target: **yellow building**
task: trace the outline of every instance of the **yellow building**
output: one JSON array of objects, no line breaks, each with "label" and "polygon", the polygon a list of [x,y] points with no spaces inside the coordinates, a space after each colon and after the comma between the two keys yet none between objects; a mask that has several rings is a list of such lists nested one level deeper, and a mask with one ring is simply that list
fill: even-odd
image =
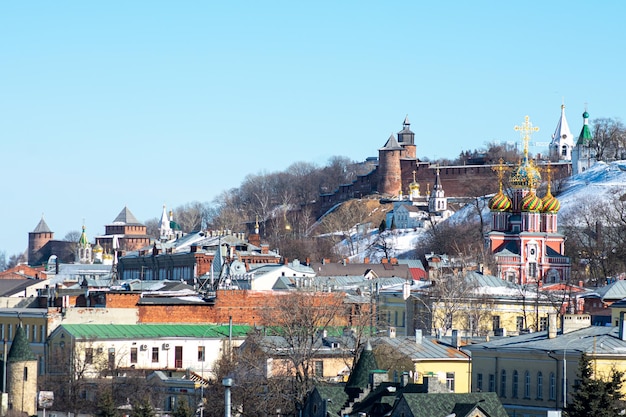
[{"label": "yellow building", "polygon": [[[586,314],[567,314],[563,317],[561,330],[557,329],[556,315],[551,315],[547,331],[527,334],[514,337],[498,338],[482,344],[466,346],[472,356],[472,392],[485,391],[496,392],[510,415],[547,416],[548,411],[561,410],[566,407],[571,395],[577,376],[579,358],[584,353],[591,361],[595,376],[601,378],[607,377],[613,367],[622,371],[626,371],[626,332],[623,319],[618,327],[591,326],[591,316]],[[626,395],[626,387],[622,388]]]},{"label": "yellow building", "polygon": [[458,347],[458,338],[453,338],[453,344],[449,344],[432,337],[423,337],[419,331],[412,337],[380,337],[372,338],[371,343],[380,368],[389,370],[391,380],[397,380],[401,374],[407,373],[414,383],[422,384],[425,377],[434,378],[446,386],[450,392],[463,393],[470,392],[471,360],[470,356]]},{"label": "yellow building", "polygon": [[[491,276],[472,271],[461,277],[447,277],[447,281],[439,281],[430,288],[424,288],[413,292],[406,300],[406,304],[404,329],[398,329],[397,334],[412,334],[411,329],[421,329],[424,333],[443,336],[451,334],[452,330],[458,330],[462,337],[497,335],[512,335],[546,329],[548,324],[548,315],[557,312],[557,306],[547,295],[537,291],[536,286],[522,286]],[[383,304],[378,307],[381,311],[388,308]]]},{"label": "yellow building", "polygon": [[44,357],[45,359],[45,345],[48,335],[48,324],[47,309],[43,308],[4,308],[0,310],[0,341],[2,345],[0,349],[0,359],[4,360],[4,353],[9,351],[18,327],[22,325],[27,340],[37,360],[37,375],[43,375],[45,368]]}]

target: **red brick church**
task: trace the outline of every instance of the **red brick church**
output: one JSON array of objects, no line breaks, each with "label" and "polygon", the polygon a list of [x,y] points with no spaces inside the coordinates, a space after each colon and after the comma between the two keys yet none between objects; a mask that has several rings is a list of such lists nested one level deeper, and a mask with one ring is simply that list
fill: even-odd
[{"label": "red brick church", "polygon": [[492,216],[492,229],[486,236],[486,243],[496,259],[497,269],[494,274],[502,279],[522,285],[529,283],[551,283],[568,281],[570,274],[570,259],[564,255],[564,236],[557,232],[557,214],[560,208],[560,203],[551,193],[550,180],[551,170],[549,166],[545,169],[548,183],[547,193],[541,198],[536,193],[541,180],[540,170],[528,157],[528,144],[530,136],[538,128],[533,128],[527,115],[524,125],[515,127],[521,133],[524,144],[524,156],[521,162],[512,172],[509,179],[511,190],[511,198],[503,192],[503,183],[506,167],[501,164],[495,167],[499,181],[499,190],[489,202],[489,206]]}]

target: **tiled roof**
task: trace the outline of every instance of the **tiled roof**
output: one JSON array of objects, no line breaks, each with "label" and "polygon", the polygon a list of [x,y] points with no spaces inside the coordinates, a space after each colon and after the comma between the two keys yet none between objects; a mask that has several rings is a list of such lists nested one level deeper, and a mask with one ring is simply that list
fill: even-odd
[{"label": "tiled roof", "polygon": [[492,392],[486,392],[484,393],[430,393],[426,394],[414,393],[407,393],[403,394],[403,398],[406,402],[412,413],[413,417],[428,417],[452,415],[459,417],[467,417],[471,411],[479,407],[488,417],[508,417],[508,415],[498,398],[496,393]]},{"label": "tiled roof", "polygon": [[368,341],[366,345],[362,351],[356,364],[348,379],[346,386],[348,388],[359,388],[363,389],[367,387],[369,383],[369,376],[372,371],[378,370],[378,365],[372,350],[372,347]]},{"label": "tiled roof", "polygon": [[[114,340],[127,339],[174,338],[178,337],[197,338],[223,338],[229,336],[229,325],[203,325],[181,324],[138,324],[134,325],[110,324],[65,324],[59,327],[64,329],[76,339],[89,339],[96,338],[100,340],[105,339],[110,339]],[[238,325],[232,326],[232,337],[243,337],[247,335],[251,328],[250,326]]]},{"label": "tiled roof", "polygon": [[30,361],[37,360],[31,348],[26,336],[26,333],[22,325],[18,326],[9,352],[7,358],[7,362],[15,362]]}]

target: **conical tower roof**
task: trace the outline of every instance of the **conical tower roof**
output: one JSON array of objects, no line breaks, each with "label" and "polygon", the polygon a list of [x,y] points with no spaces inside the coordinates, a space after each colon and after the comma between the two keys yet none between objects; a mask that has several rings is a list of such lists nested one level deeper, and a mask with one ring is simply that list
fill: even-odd
[{"label": "conical tower roof", "polygon": [[389,138],[382,149],[380,150],[401,150],[403,149],[399,144],[394,134],[391,134]]},{"label": "conical tower roof", "polygon": [[33,233],[51,233],[51,231],[44,219],[43,216],[39,222],[36,227],[33,231]]},{"label": "conical tower roof", "polygon": [[583,116],[584,122],[581,132],[578,139],[577,144],[578,145],[588,146],[589,144],[592,140],[592,135],[588,124],[589,114],[586,110],[582,116]]},{"label": "conical tower roof", "polygon": [[141,225],[141,224],[130,211],[127,207],[124,207],[120,213],[118,215],[113,222],[114,223],[123,223],[129,225]]},{"label": "conical tower roof", "polygon": [[370,344],[369,340],[362,351],[356,364],[353,371],[352,371],[346,384],[346,388],[366,388],[369,383],[369,375],[371,371],[378,369],[377,361],[373,353],[371,344]]},{"label": "conical tower roof", "polygon": [[31,348],[27,339],[25,331],[21,323],[17,328],[10,350],[7,357],[7,362],[19,362],[30,361],[37,360]]},{"label": "conical tower roof", "polygon": [[86,233],[86,229],[84,225],[82,227],[82,232],[78,243],[80,247],[85,247],[89,245],[89,242]]}]

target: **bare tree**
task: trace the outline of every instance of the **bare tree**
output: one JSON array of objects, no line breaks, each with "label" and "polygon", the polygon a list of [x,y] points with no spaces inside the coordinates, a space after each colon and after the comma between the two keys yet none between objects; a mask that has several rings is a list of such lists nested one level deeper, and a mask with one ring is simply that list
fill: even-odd
[{"label": "bare tree", "polygon": [[272,328],[281,339],[281,346],[273,346],[274,339],[262,339],[263,350],[267,352],[280,351],[286,365],[284,377],[290,379],[293,389],[293,403],[296,409],[301,409],[307,394],[316,380],[313,360],[321,347],[319,341],[325,329],[338,325],[345,325],[345,308],[343,300],[343,294],[332,293],[293,292],[274,298],[269,307],[264,311],[263,322]]}]

